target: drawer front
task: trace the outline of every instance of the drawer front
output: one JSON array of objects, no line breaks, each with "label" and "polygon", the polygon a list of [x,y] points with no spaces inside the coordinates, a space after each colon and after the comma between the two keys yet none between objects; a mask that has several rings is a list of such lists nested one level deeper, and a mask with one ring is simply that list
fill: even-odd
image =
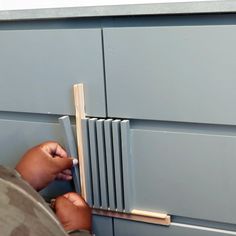
[{"label": "drawer front", "polygon": [[236,124],[236,111],[234,107],[236,83],[235,75],[236,73],[236,49],[235,45],[236,37],[236,25],[223,25],[221,26],[183,26],[149,27],[108,28],[104,30],[104,42],[107,89],[108,113],[109,117],[116,117],[159,120],[228,124]]},{"label": "drawer front", "polygon": [[236,235],[236,232],[232,231],[222,230],[213,228],[201,227],[190,225],[180,224],[174,223],[168,227],[142,223],[128,221],[124,220],[116,219],[114,221],[114,231],[116,236],[152,236],[156,235],[161,236],[217,236]]},{"label": "drawer front", "polygon": [[151,211],[159,211],[168,213],[168,214],[208,220],[221,222],[236,223],[236,218],[235,214],[236,210],[236,195],[235,184],[236,174],[235,169],[236,161],[235,157],[236,149],[236,136],[232,135],[209,133],[198,133],[194,131],[185,131],[147,130],[140,128],[133,128],[131,132],[132,165],[133,185],[133,208]]},{"label": "drawer front", "polygon": [[[18,121],[14,120],[4,120],[0,119],[0,151],[1,149],[0,165],[8,166],[9,167],[14,168],[17,163],[23,154],[30,148],[42,142],[49,140],[53,140],[57,141],[62,144],[63,138],[61,132],[61,128],[58,124],[54,123],[38,122]],[[48,198],[54,197],[59,195],[73,190],[69,182],[61,181],[54,181],[50,186],[43,190],[42,195]]]},{"label": "drawer front", "polygon": [[30,148],[42,142],[49,140],[55,140],[61,143],[62,139],[60,128],[59,124],[54,123],[38,122],[34,122],[11,120],[0,120],[0,141],[1,139],[0,146],[1,153],[0,164],[2,165],[6,165],[10,167],[14,167],[24,153]]},{"label": "drawer front", "polygon": [[99,216],[97,215],[93,215],[93,233],[97,236],[113,236],[113,222],[112,218],[108,217]]},{"label": "drawer front", "polygon": [[0,31],[0,43],[1,47],[0,52],[0,110],[5,111],[13,111],[37,113],[56,114],[67,114],[74,115],[74,110],[73,92],[72,85],[78,83],[84,83],[85,88],[86,114],[94,116],[105,116],[105,102],[102,54],[101,33],[101,29],[56,29],[54,30],[16,30]]},{"label": "drawer front", "polygon": [[235,129],[223,126],[195,125],[181,125],[159,122],[153,122],[130,120],[98,120],[93,118],[82,120],[84,147],[85,179],[88,203],[96,208],[107,209],[122,212],[129,212],[134,209],[153,212],[162,212],[167,214],[189,218],[236,224],[236,193],[235,186],[236,174],[235,170],[236,162],[235,156],[236,150],[236,140]]}]

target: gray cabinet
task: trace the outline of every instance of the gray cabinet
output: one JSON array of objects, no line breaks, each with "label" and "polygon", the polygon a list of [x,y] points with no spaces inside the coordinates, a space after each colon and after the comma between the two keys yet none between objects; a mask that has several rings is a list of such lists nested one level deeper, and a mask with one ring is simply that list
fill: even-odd
[{"label": "gray cabinet", "polygon": [[225,124],[236,124],[236,112],[234,107],[236,83],[235,79],[236,69],[236,51],[235,47],[236,33],[236,25],[215,25],[213,26],[205,25],[203,26],[171,26],[149,27],[133,27],[111,28],[104,29],[105,66],[106,70],[108,114],[111,117],[116,117],[140,119],[176,121]]},{"label": "gray cabinet", "polygon": [[[95,235],[128,236],[150,235],[171,236],[211,236],[236,235],[235,232],[219,229],[230,228],[235,229],[236,221],[235,159],[236,147],[236,110],[234,104],[236,97],[236,48],[236,27],[232,22],[227,25],[208,24],[206,19],[197,25],[197,16],[186,26],[184,17],[175,24],[173,18],[167,21],[166,26],[160,26],[167,18],[137,16],[129,22],[130,17],[98,19],[70,19],[47,22],[25,22],[15,23],[8,22],[3,26],[8,30],[0,30],[0,108],[0,134],[1,164],[13,167],[24,152],[29,148],[47,139],[61,141],[63,137],[56,119],[61,114],[75,115],[74,108],[72,84],[84,83],[85,92],[86,118],[82,120],[86,187],[89,204],[97,209],[129,212],[133,209],[155,212],[163,212],[174,216],[170,227],[135,222],[95,215],[93,219]],[[49,197],[71,189],[70,184],[59,185],[55,183],[42,194]],[[182,219],[185,224],[176,223],[175,219]],[[203,222],[204,227],[197,226],[199,222]]]},{"label": "gray cabinet", "polygon": [[104,88],[103,65],[101,37],[101,29],[67,29],[33,30],[1,30],[0,33],[0,78],[0,111],[8,111],[38,113],[51,114],[74,114],[73,90],[72,88],[73,84],[84,83],[85,88],[86,110],[87,115],[98,116],[105,116],[105,99]]},{"label": "gray cabinet", "polygon": [[[236,148],[235,129],[225,125],[236,125],[236,111],[234,107],[236,83],[235,77],[236,71],[236,58],[235,54],[236,26],[232,25],[194,25],[188,26],[125,27],[103,29],[108,117],[130,119],[130,137],[131,161],[129,175],[130,187],[133,191],[130,200],[131,208],[157,212],[162,212],[174,215],[219,222],[236,223],[236,192],[234,186],[236,175],[234,169]],[[122,182],[126,183],[125,177]]]}]

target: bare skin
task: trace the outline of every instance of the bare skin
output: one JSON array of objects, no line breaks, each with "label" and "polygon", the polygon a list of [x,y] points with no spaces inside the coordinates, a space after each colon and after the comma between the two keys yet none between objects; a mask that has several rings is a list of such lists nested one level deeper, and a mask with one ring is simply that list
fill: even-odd
[{"label": "bare skin", "polygon": [[[45,187],[55,179],[67,180],[68,181],[72,179],[71,168],[73,164],[73,158],[68,158],[67,154],[63,148],[57,143],[52,141],[48,141],[38,145],[28,150],[23,156],[17,165],[15,169],[19,172],[23,179],[29,183],[35,190],[39,191]],[[71,192],[63,195],[56,198],[54,208],[56,215],[63,226],[65,230],[86,230],[91,231],[91,210],[89,206],[79,194]]]},{"label": "bare skin", "polygon": [[84,200],[79,194],[72,192],[65,194],[56,198],[55,205],[55,212],[57,216],[57,217],[63,226],[65,230],[75,230],[82,229],[91,232],[91,223],[92,219],[91,214],[91,210],[87,203]]},{"label": "bare skin", "polygon": [[56,178],[64,180],[71,180],[72,178],[70,169],[73,165],[72,158],[68,158],[66,153],[60,145],[55,142],[46,142],[32,148],[25,153],[17,165],[15,169],[21,174],[22,178],[28,182],[35,190],[39,191],[45,187]]}]

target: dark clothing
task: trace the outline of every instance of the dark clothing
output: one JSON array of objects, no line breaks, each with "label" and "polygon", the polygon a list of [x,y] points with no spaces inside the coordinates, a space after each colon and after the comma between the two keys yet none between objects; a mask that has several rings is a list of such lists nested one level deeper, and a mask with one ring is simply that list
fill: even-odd
[{"label": "dark clothing", "polygon": [[[48,206],[41,196],[27,183],[21,179],[20,175],[14,170],[10,170],[0,165],[0,227],[1,235],[8,236],[68,236],[50,208]],[[77,236],[88,236],[91,234],[84,232],[75,232],[70,235]]]}]

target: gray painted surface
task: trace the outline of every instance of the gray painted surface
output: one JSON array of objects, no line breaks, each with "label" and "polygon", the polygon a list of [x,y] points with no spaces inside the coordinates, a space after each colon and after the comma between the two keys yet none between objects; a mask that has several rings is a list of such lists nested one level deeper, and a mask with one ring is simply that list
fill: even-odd
[{"label": "gray painted surface", "polygon": [[[108,117],[131,118],[131,136],[130,151],[126,133],[127,126],[123,132],[121,123],[121,153],[123,158],[131,152],[131,168],[123,166],[125,202],[130,195],[135,207],[153,211],[162,211],[184,217],[185,224],[191,218],[191,224],[197,224],[199,219],[206,225],[213,225],[209,220],[236,224],[235,183],[235,127],[227,124],[235,124],[236,113],[234,107],[236,82],[234,82],[236,29],[234,15],[229,16],[181,17],[128,17],[99,19],[95,18],[77,20],[22,22],[6,22],[1,25],[7,29],[24,28],[29,30],[8,30],[0,32],[0,42],[3,46],[0,52],[0,68],[1,72],[0,91],[0,115],[5,118],[19,120],[0,120],[0,136],[1,164],[13,166],[21,155],[30,147],[48,139],[54,139],[61,141],[62,136],[54,114],[74,114],[72,84],[80,82],[85,82],[86,115],[102,117],[106,117],[103,70],[105,69],[107,82]],[[0,19],[52,18],[92,16],[125,15],[159,14],[184,12],[184,8],[190,13],[199,11],[206,12],[233,12],[236,7],[234,0],[220,3],[156,4],[137,6],[66,9],[55,9],[9,12],[0,12]],[[115,235],[160,235],[167,236],[198,235],[202,236],[219,235],[235,235],[231,232],[215,231],[174,224],[169,228],[153,225],[115,220]],[[112,120],[104,120],[104,127],[109,199],[109,205],[112,210],[116,210],[116,196],[113,149],[114,139],[111,124]],[[90,206],[93,202],[92,195],[90,137],[87,118],[83,123],[84,148],[87,172],[86,178]],[[94,228],[97,235],[113,235],[112,218],[96,216],[94,222]],[[136,28],[122,28],[104,29],[105,68],[103,69],[101,33],[100,29],[79,30],[53,29],[46,30],[42,28],[111,27],[116,26],[136,25]],[[71,190],[70,185],[57,183],[50,186],[49,192],[42,193],[49,197]],[[206,26],[194,26],[138,27],[139,25],[156,25],[201,24]],[[133,195],[125,191],[134,184]],[[101,140],[94,134],[94,145]],[[186,123],[186,122],[210,123],[206,124]],[[215,227],[223,225],[214,222]],[[95,145],[94,152],[99,152]],[[37,27],[41,30],[31,30]]]},{"label": "gray painted surface", "polygon": [[116,236],[152,236],[156,235],[161,236],[217,236],[236,235],[236,232],[216,229],[212,228],[203,227],[199,227],[191,225],[181,224],[172,224],[168,227],[136,222],[128,221],[119,219],[115,219],[114,222],[114,231]]},{"label": "gray painted surface", "polygon": [[[30,148],[38,144],[48,140],[54,140],[62,143],[62,138],[60,132],[60,128],[59,124],[52,123],[36,122],[23,121],[5,120],[0,120],[0,149],[1,151],[0,164],[14,168],[16,164],[24,153]],[[72,190],[70,183],[62,181],[55,181],[46,189],[42,193],[42,195],[48,198],[57,196],[64,193]]]},{"label": "gray painted surface", "polygon": [[0,110],[5,111],[27,112],[53,114],[75,114],[74,109],[73,92],[72,88],[73,84],[84,83],[85,90],[86,110],[87,115],[100,116],[105,116],[105,102],[102,55],[101,34],[100,29],[59,29],[55,30],[4,30],[0,31],[0,45],[4,45],[0,51],[0,69],[1,73],[0,88]]},{"label": "gray painted surface", "polygon": [[105,146],[104,126],[104,121],[103,119],[99,119],[97,122],[96,126],[97,130],[97,137],[98,151],[99,169],[100,186],[101,196],[101,207],[105,209],[109,208],[108,207],[108,186],[107,181],[108,183],[107,176],[107,167],[106,163]]},{"label": "gray painted surface", "polygon": [[206,123],[227,124],[236,124],[236,114],[233,101],[236,99],[235,91],[236,87],[235,79],[236,69],[235,55],[236,25],[219,26],[186,26],[111,28],[103,29],[104,35],[105,60],[107,88],[108,116],[113,117],[131,118],[155,120],[178,121]]},{"label": "gray painted surface", "polygon": [[236,148],[236,136],[178,132],[158,131],[135,129],[131,131],[132,139],[133,168],[134,174],[134,208],[144,210],[166,212],[170,214],[221,222],[236,223],[236,207],[235,200],[236,196],[235,185],[236,174],[235,169],[236,162],[235,158]]},{"label": "gray painted surface", "polygon": [[123,211],[124,207],[123,200],[123,193],[124,195],[123,186],[123,181],[122,164],[121,147],[121,143],[120,124],[121,120],[115,120],[113,121],[112,122],[112,135],[113,145],[114,165],[115,180],[116,198],[116,207],[118,211]]},{"label": "gray painted surface", "polygon": [[[119,120],[91,118],[91,119],[83,119],[83,141],[85,149],[84,155],[85,161],[85,171],[87,190],[88,195],[88,200],[94,199],[93,204],[95,208],[100,208],[112,210],[116,210],[122,212],[125,210],[129,212],[131,208],[132,194],[132,179],[131,170],[133,166],[131,166],[130,143],[130,136],[129,121],[123,121]],[[90,176],[92,176],[92,180],[89,181]],[[90,187],[92,182],[92,188]]]},{"label": "gray painted surface", "polygon": [[10,167],[14,167],[22,155],[30,148],[42,142],[49,140],[54,140],[58,141],[62,144],[62,137],[60,131],[60,125],[54,123],[32,122],[26,121],[4,120],[0,119],[0,139],[1,161],[1,165],[5,165]]},{"label": "gray painted surface", "polygon": [[0,11],[0,21],[16,20],[43,19],[73,18],[90,17],[114,16],[145,15],[152,15],[175,14],[185,14],[208,13],[227,13],[236,12],[236,4],[234,0],[222,1],[216,1],[192,2],[166,3],[138,4],[126,5],[104,6],[78,7],[61,8],[49,9],[17,10],[9,11]]},{"label": "gray painted surface", "polygon": [[94,206],[93,205],[93,192],[92,181],[91,164],[90,149],[89,136],[88,119],[82,119],[81,123],[82,129],[83,148],[84,160],[84,171],[86,187],[86,200],[90,207]]},{"label": "gray painted surface", "polygon": [[93,232],[94,232],[96,236],[113,236],[113,227],[112,218],[108,217],[99,216],[97,215],[93,215]]},{"label": "gray painted surface", "polygon": [[[58,119],[61,126],[63,141],[64,139],[64,143],[68,157],[72,157],[77,159],[78,160],[77,146],[76,141],[71,124],[69,116],[63,116]],[[72,170],[73,181],[74,183],[75,191],[80,194],[81,193],[80,182],[80,177],[79,166],[77,165],[73,166],[72,166],[71,170]]]},{"label": "gray painted surface", "polygon": [[89,139],[90,148],[91,168],[92,179],[93,193],[93,198],[94,202],[93,203],[95,208],[100,208],[101,204],[100,184],[99,171],[98,149],[97,144],[97,138],[96,125],[97,119],[95,118],[88,120],[89,128],[89,133],[90,141]]},{"label": "gray painted surface", "polygon": [[132,208],[133,190],[133,174],[132,158],[131,154],[130,135],[130,121],[124,120],[122,121],[121,122],[121,141],[122,161],[123,181],[124,201],[124,210],[129,213]]},{"label": "gray painted surface", "polygon": [[105,130],[105,138],[106,136],[105,142],[106,152],[107,170],[108,185],[109,201],[109,207],[111,210],[115,210],[116,208],[116,197],[115,182],[114,163],[113,149],[112,140],[112,119],[107,119],[109,120],[105,120],[104,126]]}]

